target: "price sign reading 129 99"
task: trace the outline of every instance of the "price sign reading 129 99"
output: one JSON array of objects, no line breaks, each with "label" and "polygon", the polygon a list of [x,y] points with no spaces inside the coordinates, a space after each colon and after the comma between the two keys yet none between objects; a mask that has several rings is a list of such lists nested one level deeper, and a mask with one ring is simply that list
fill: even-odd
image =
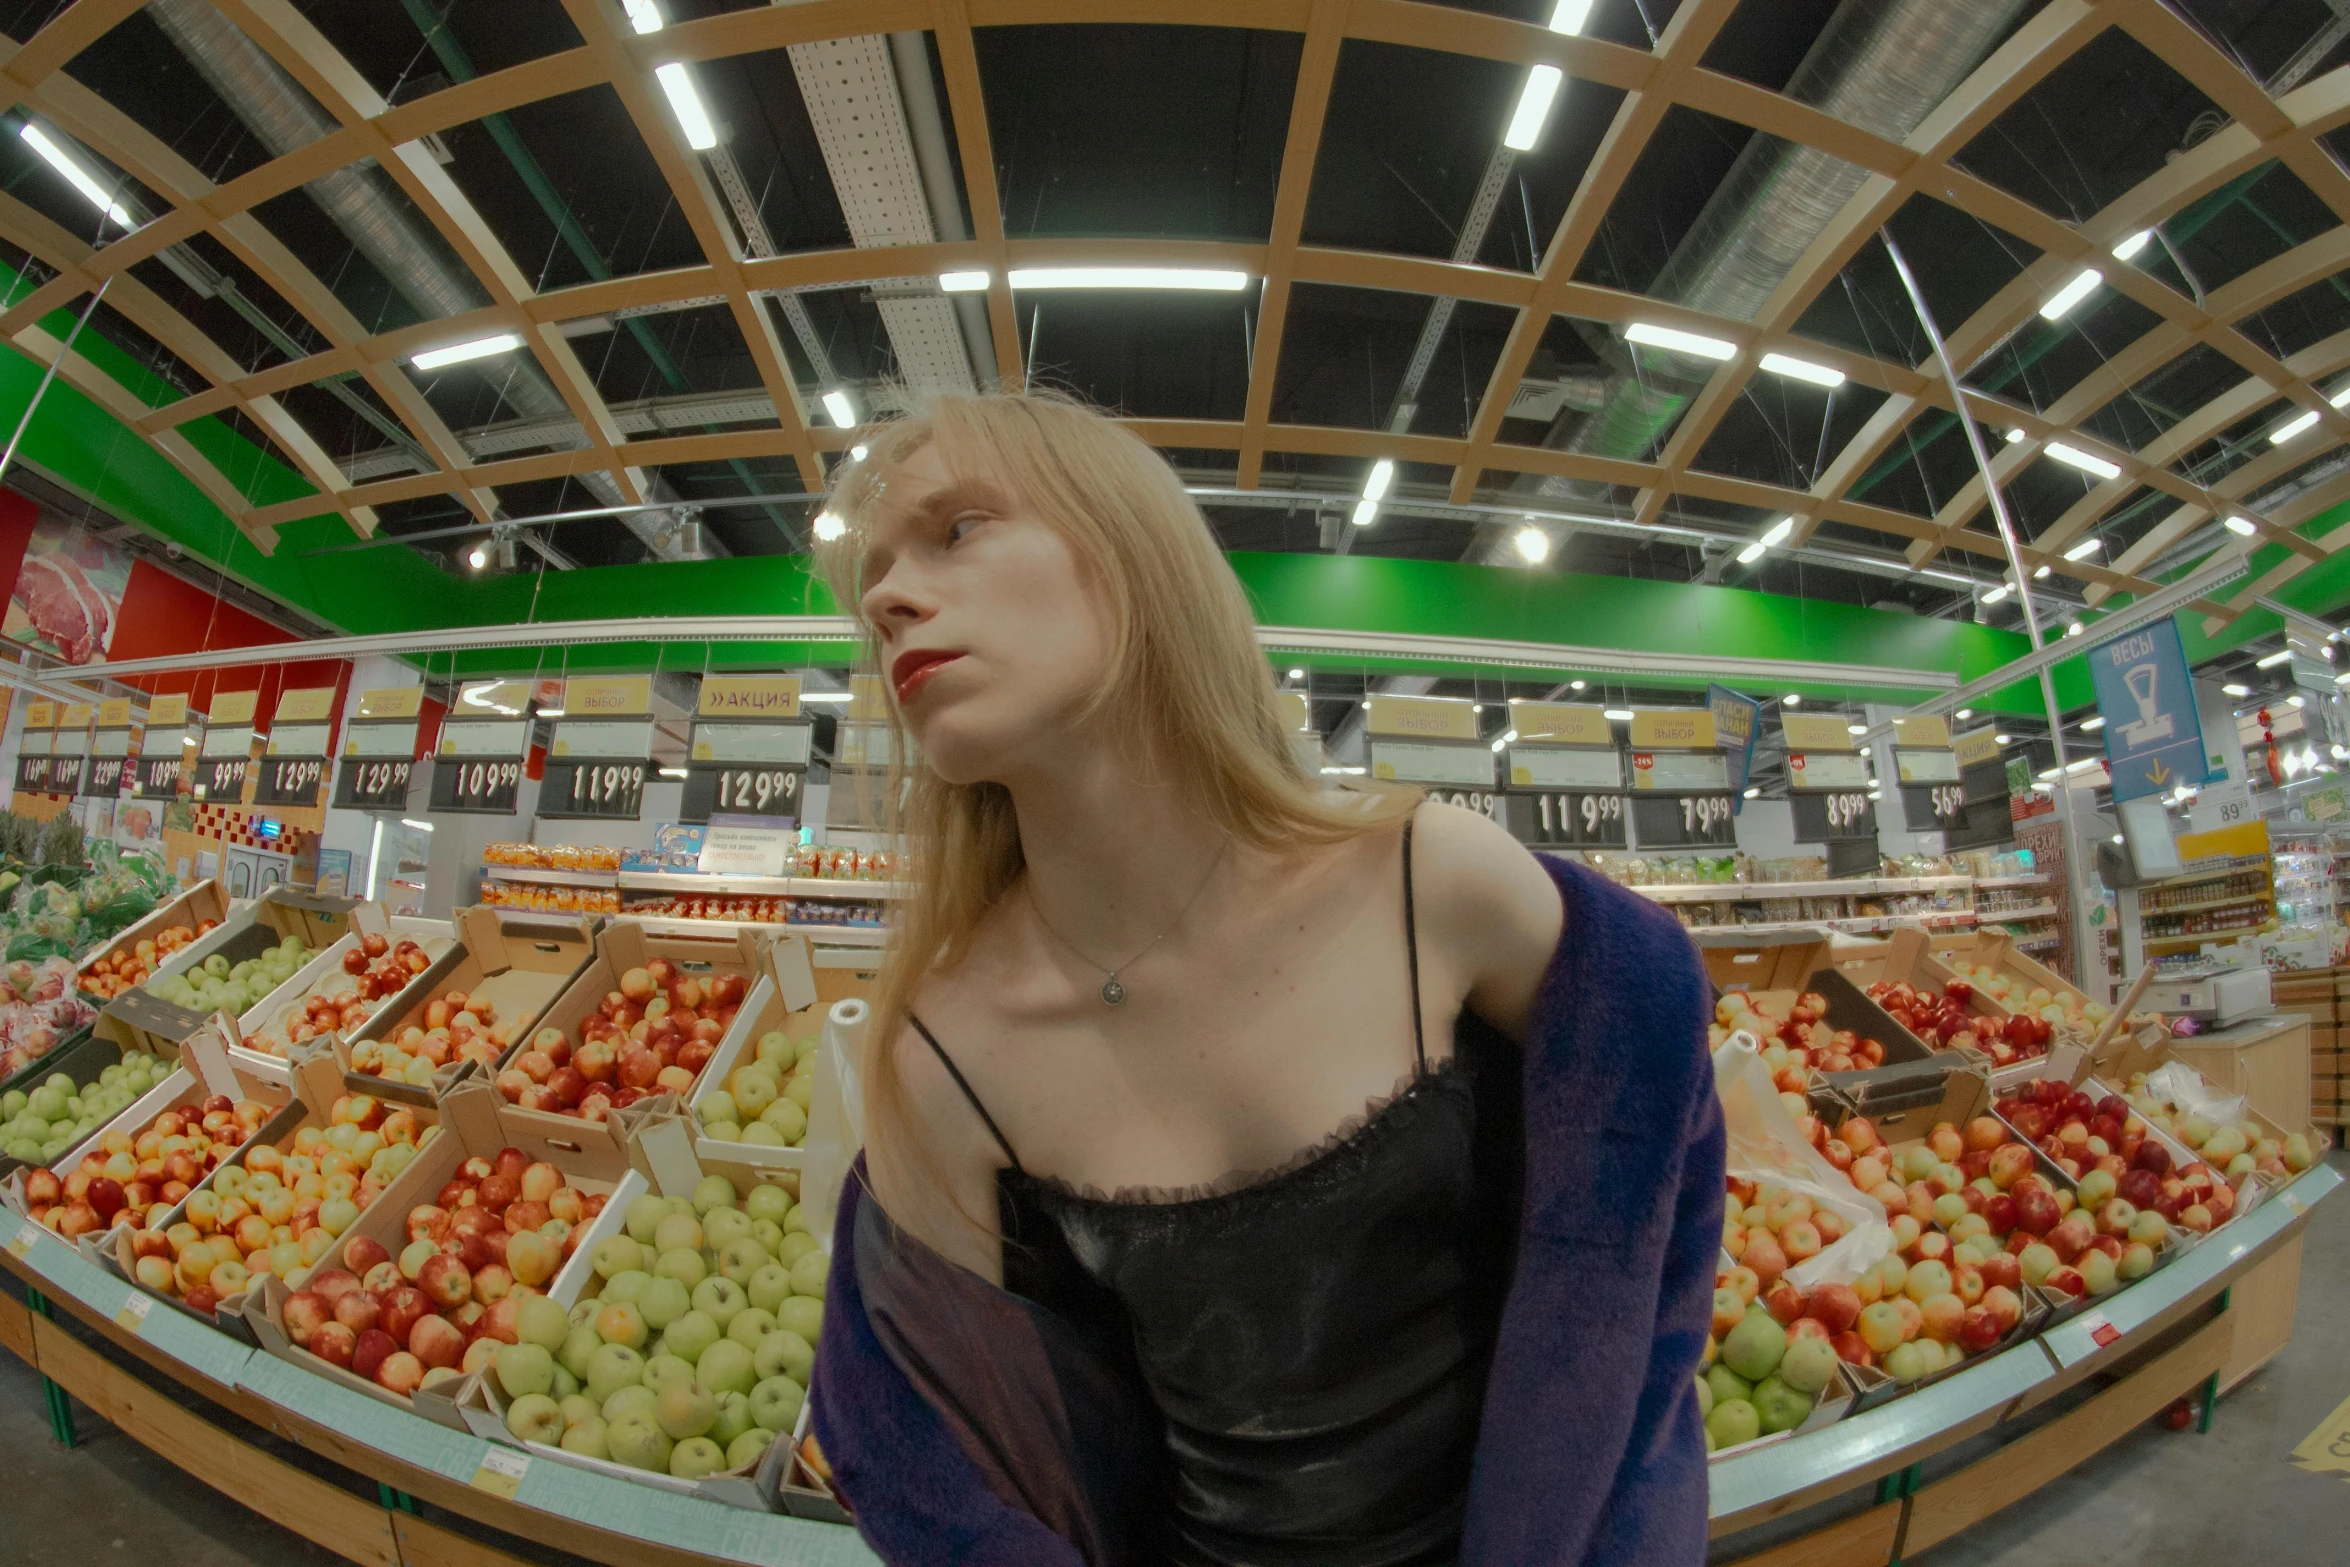
[{"label": "price sign reading 129 99", "polygon": [[681,794],[680,820],[687,823],[706,822],[713,813],[800,817],[804,767],[752,763],[695,764],[690,768]]},{"label": "price sign reading 129 99", "polygon": [[256,805],[315,806],[326,775],[326,762],[320,758],[266,758],[258,764],[260,770],[255,797]]},{"label": "price sign reading 129 99", "polygon": [[1724,793],[1633,797],[1635,841],[1640,849],[1676,847],[1730,847],[1736,844],[1732,797]]},{"label": "price sign reading 129 99", "polygon": [[339,809],[397,811],[405,809],[414,762],[404,759],[373,759],[352,757],[343,759],[337,778],[334,805]]},{"label": "price sign reading 129 99", "polygon": [[538,815],[542,818],[638,819],[649,764],[642,760],[548,760],[539,794]]},{"label": "price sign reading 129 99", "polygon": [[522,761],[485,758],[444,758],[435,762],[431,794],[431,810],[475,814],[511,815],[517,813]]}]

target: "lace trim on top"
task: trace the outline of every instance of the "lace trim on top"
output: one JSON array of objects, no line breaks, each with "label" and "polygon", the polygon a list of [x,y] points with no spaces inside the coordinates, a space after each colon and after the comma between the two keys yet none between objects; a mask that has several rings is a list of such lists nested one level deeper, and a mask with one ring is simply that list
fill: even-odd
[{"label": "lace trim on top", "polygon": [[1178,1187],[1140,1185],[1122,1186],[1107,1194],[1089,1183],[1071,1183],[1058,1177],[1024,1172],[1008,1172],[1068,1201],[1099,1205],[1134,1207],[1169,1207],[1226,1200],[1301,1177],[1369,1140],[1371,1135],[1407,1118],[1411,1109],[1462,1071],[1457,1052],[1421,1071],[1400,1077],[1391,1093],[1370,1099],[1361,1113],[1346,1118],[1326,1136],[1275,1165],[1232,1172],[1208,1182]]}]

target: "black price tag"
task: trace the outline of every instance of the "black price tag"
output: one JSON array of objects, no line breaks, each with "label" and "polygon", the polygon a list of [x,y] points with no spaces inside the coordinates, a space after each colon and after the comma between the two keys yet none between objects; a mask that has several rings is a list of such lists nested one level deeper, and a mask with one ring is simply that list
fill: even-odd
[{"label": "black price tag", "polygon": [[398,811],[405,810],[414,763],[406,760],[345,758],[339,770],[333,804],[339,809]]},{"label": "black price tag", "polygon": [[1431,785],[1425,792],[1425,799],[1453,806],[1485,816],[1499,821],[1501,796],[1495,792],[1464,790]]},{"label": "black price tag", "polygon": [[110,798],[118,795],[127,769],[135,764],[135,759],[123,757],[100,757],[87,759],[85,766],[85,781],[81,792],[85,797]]},{"label": "black price tag", "polygon": [[48,791],[48,782],[52,758],[44,756],[25,756],[20,758],[17,768],[15,788],[20,791],[39,793]]},{"label": "black price tag", "polygon": [[1623,848],[1626,842],[1625,795],[1613,792],[1546,790],[1513,790],[1504,797],[1505,824],[1516,839],[1531,846],[1577,848]]},{"label": "black price tag", "polygon": [[690,766],[682,791],[680,821],[685,824],[706,823],[714,813],[799,817],[806,770],[799,766],[765,763],[700,763]]},{"label": "black price tag", "polygon": [[1800,842],[1873,841],[1878,833],[1874,805],[1865,791],[1797,791],[1791,796],[1795,839]]},{"label": "black price tag", "polygon": [[71,796],[79,793],[85,767],[86,758],[78,756],[50,757],[48,777],[44,792]]},{"label": "black price tag", "polygon": [[[1958,782],[1928,785],[1907,785],[1902,788],[1903,816],[1912,831],[1949,830],[1963,825],[1968,820],[1968,801],[1964,786]],[[2006,798],[2004,791],[1998,796],[1998,802],[2004,810]]]},{"label": "black price tag", "polygon": [[133,771],[135,798],[168,800],[176,798],[183,769],[181,757],[139,758]]},{"label": "black price tag", "polygon": [[198,797],[211,803],[242,804],[243,789],[252,765],[245,759],[216,759],[199,763],[197,787]]},{"label": "black price tag", "polygon": [[430,801],[431,810],[458,813],[505,815],[517,814],[522,761],[469,758],[435,761]]},{"label": "black price tag", "polygon": [[1732,797],[1726,794],[1643,795],[1632,796],[1633,821],[1637,844],[1642,849],[1674,847],[1733,847],[1736,840]]},{"label": "black price tag", "polygon": [[258,805],[315,806],[326,774],[326,761],[320,758],[266,758],[261,762],[254,803]]},{"label": "black price tag", "polygon": [[643,791],[650,765],[644,760],[549,759],[546,764],[536,812],[541,819],[637,819],[641,813]]}]

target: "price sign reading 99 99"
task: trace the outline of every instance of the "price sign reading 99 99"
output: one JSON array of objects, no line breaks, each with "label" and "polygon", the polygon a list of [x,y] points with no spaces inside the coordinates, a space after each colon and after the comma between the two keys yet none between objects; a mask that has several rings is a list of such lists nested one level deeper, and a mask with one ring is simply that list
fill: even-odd
[{"label": "price sign reading 99 99", "polygon": [[522,761],[490,758],[443,758],[435,762],[429,808],[435,811],[469,814],[513,815],[517,813]]},{"label": "price sign reading 99 99", "polygon": [[1734,847],[1736,839],[1732,797],[1726,794],[1684,794],[1632,797],[1634,838],[1639,849],[1686,847]]},{"label": "price sign reading 99 99", "polygon": [[549,759],[542,781],[537,814],[543,819],[610,819],[633,820],[639,818],[649,765],[645,760]]}]

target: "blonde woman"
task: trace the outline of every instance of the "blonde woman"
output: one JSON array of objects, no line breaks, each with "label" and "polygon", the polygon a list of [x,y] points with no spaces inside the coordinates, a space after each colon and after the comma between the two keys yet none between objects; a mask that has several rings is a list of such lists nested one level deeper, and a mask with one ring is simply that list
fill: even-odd
[{"label": "blonde woman", "polygon": [[1537,859],[1485,819],[1406,796],[1327,793],[1294,766],[1242,591],[1166,463],[1117,424],[1057,398],[947,398],[873,432],[832,502],[847,528],[823,562],[893,696],[916,884],[902,903],[866,1056],[866,1160],[841,1209],[815,1395],[815,1429],[866,1538],[891,1563],[1110,1564],[1700,1563],[1706,1540],[1704,1445],[1692,1384],[1707,1332],[1723,1190],[1722,1130],[1703,1047],[1709,992],[1693,951],[1671,918],[1586,872]]}]

